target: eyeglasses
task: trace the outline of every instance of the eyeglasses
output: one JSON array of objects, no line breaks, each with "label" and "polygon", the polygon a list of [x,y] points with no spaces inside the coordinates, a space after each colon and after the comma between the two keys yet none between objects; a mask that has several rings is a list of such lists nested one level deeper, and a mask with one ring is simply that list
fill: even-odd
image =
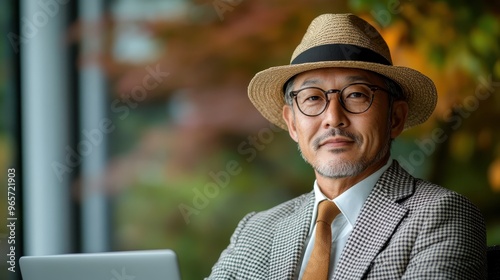
[{"label": "eyeglasses", "polygon": [[342,107],[344,109],[348,112],[355,114],[359,114],[367,111],[373,102],[375,91],[380,90],[387,92],[389,91],[374,85],[363,83],[352,83],[339,90],[335,89],[331,89],[327,91],[317,87],[311,87],[303,88],[299,90],[290,92],[290,96],[295,99],[299,109],[304,115],[311,116],[317,116],[323,113],[329,105],[330,101],[327,94],[338,93],[338,100]]}]

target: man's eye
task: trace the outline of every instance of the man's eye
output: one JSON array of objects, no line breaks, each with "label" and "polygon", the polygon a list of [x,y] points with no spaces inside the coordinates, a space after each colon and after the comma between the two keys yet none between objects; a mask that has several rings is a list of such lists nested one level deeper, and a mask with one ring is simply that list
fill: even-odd
[{"label": "man's eye", "polygon": [[317,101],[323,99],[319,96],[310,96],[305,100],[310,101]]},{"label": "man's eye", "polygon": [[361,98],[365,98],[369,97],[365,94],[360,92],[354,92],[350,93],[347,97],[348,98],[358,99]]}]

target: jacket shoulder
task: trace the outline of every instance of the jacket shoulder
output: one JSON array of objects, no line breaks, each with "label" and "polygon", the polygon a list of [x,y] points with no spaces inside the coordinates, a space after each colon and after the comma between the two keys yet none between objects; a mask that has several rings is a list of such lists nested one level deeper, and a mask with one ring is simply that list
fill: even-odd
[{"label": "jacket shoulder", "polygon": [[311,201],[314,197],[312,193],[308,193],[282,203],[267,210],[247,214],[240,222],[232,236],[228,247],[224,250],[219,259],[212,269],[212,273],[209,279],[263,279],[269,272],[269,268],[271,260],[271,252],[278,224],[287,219],[295,213],[307,211]]},{"label": "jacket shoulder", "polygon": [[252,219],[256,219],[266,221],[275,221],[280,220],[285,217],[296,211],[302,207],[305,207],[310,200],[314,198],[313,192],[310,192],[284,202],[269,209],[255,213]]},{"label": "jacket shoulder", "polygon": [[423,179],[417,178],[413,176],[400,166],[398,162],[394,161],[393,165],[385,172],[378,183],[380,186],[380,191],[384,193],[388,197],[403,205],[410,208],[417,207],[424,207],[429,206],[429,203],[443,199],[457,200],[466,205],[474,207],[468,198],[454,191]]}]

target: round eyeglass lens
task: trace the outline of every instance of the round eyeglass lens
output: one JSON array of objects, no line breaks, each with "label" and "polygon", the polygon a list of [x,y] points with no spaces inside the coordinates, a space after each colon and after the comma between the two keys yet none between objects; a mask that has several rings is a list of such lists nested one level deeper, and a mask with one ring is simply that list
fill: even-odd
[{"label": "round eyeglass lens", "polygon": [[349,112],[354,113],[361,113],[366,111],[371,105],[373,98],[373,90],[370,86],[363,84],[353,84],[346,87],[339,92],[338,90],[333,90],[326,92],[319,88],[313,87],[301,89],[296,94],[297,104],[301,112],[307,115],[313,116],[321,114],[329,103],[326,95],[330,94],[339,93],[339,100],[343,108]]}]

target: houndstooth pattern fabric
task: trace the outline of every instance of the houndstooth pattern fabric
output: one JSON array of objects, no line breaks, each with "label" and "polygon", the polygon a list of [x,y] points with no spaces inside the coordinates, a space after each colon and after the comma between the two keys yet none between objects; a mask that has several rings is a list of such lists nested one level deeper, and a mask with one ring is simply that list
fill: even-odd
[{"label": "houndstooth pattern fabric", "polygon": [[[364,205],[344,249],[332,279],[486,279],[486,238],[484,222],[479,210],[461,195],[425,181],[416,179],[406,172],[396,162],[381,176]],[[208,279],[297,279],[301,260],[312,215],[314,196],[312,192],[291,200],[266,211],[249,214],[241,220],[230,241],[230,245],[224,250]]]}]

